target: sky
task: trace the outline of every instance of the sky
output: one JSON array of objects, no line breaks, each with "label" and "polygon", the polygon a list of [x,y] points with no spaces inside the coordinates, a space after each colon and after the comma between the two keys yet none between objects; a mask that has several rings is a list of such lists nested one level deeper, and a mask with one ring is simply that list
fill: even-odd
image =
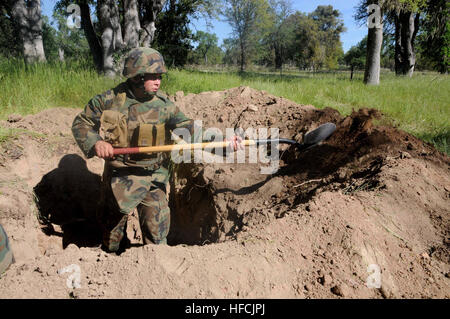
[{"label": "sky", "polygon": [[[355,9],[353,8],[358,5],[359,0],[292,0],[293,10],[309,13],[315,10],[318,5],[331,5],[340,11],[347,31],[341,34],[341,40],[343,44],[344,52],[347,52],[351,46],[356,45],[363,37],[367,35],[367,26],[359,26],[355,21],[353,17]],[[198,30],[205,31],[216,34],[219,39],[219,45],[221,45],[224,39],[230,37],[232,32],[231,28],[227,23],[219,21],[213,21],[213,29],[207,29],[205,20],[194,20],[191,24],[191,29],[195,32]],[[57,0],[42,0],[42,8],[43,14],[51,18],[54,5],[56,4]]]}]

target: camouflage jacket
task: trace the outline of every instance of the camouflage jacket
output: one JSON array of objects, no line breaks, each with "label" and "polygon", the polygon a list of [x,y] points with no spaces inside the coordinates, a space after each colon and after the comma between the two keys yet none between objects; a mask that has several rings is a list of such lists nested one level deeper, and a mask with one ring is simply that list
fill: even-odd
[{"label": "camouflage jacket", "polygon": [[[123,82],[116,87],[92,98],[86,106],[83,112],[76,116],[72,126],[72,131],[75,139],[84,154],[89,158],[93,157],[95,154],[94,146],[96,142],[103,139],[100,134],[100,119],[104,110],[115,110],[125,115],[128,128],[128,147],[138,145],[130,145],[134,131],[140,124],[156,124],[165,123],[166,135],[166,142],[170,143],[170,131],[179,128],[187,128],[193,137],[194,131],[193,120],[189,119],[180,111],[178,107],[159,91],[149,102],[140,102],[136,100],[127,82]],[[138,154],[130,157],[124,156],[117,156],[117,161],[127,161],[131,163],[139,162],[143,166],[153,167],[158,164],[161,164],[162,159],[161,154],[155,155],[156,154],[143,156]]]},{"label": "camouflage jacket", "polygon": [[[116,87],[92,98],[88,103],[83,111],[75,117],[72,127],[74,138],[86,157],[90,158],[95,155],[95,147],[96,142],[103,139],[100,133],[101,119],[103,113],[107,110],[115,110],[125,115],[128,128],[128,144],[130,144],[134,130],[141,124],[153,124],[164,123],[168,138],[169,132],[177,128],[187,128],[193,137],[194,129],[193,120],[189,119],[180,111],[178,107],[159,91],[149,102],[140,102],[136,100],[127,82],[123,82]],[[159,183],[164,186],[168,181],[168,171],[166,165],[166,158],[160,153],[151,153],[153,154],[119,155],[113,160],[107,160],[105,166],[105,172],[108,172],[105,182],[110,185],[122,213],[129,214],[144,198],[156,176]],[[118,168],[117,163],[122,163],[124,167]],[[138,166],[142,169],[138,169],[132,166]],[[165,141],[169,143],[170,137]]]}]

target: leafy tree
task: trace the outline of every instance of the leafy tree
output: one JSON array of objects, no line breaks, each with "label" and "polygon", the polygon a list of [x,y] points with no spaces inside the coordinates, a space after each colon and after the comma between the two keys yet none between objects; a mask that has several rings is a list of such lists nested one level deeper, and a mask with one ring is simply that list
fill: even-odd
[{"label": "leafy tree", "polygon": [[270,0],[271,17],[272,21],[270,28],[270,32],[265,41],[274,53],[275,67],[281,71],[282,71],[282,66],[284,62],[288,57],[289,51],[288,49],[289,45],[293,43],[294,39],[294,33],[295,25],[289,23],[287,18],[292,12],[292,5],[290,0]]},{"label": "leafy tree", "polygon": [[218,39],[216,34],[213,34],[202,31],[197,31],[194,37],[195,41],[199,44],[195,50],[203,60],[204,64],[207,65],[210,59],[208,57],[214,56],[214,61],[212,62],[217,62],[217,55],[220,50],[218,46]]},{"label": "leafy tree", "polygon": [[234,33],[236,39],[239,45],[240,57],[240,70],[244,71],[250,57],[253,53],[258,44],[258,40],[262,38],[267,31],[268,9],[268,4],[266,0],[248,0],[244,1],[238,0],[224,0],[224,9],[222,10],[222,14],[230,25]]},{"label": "leafy tree", "polygon": [[237,39],[235,38],[227,38],[223,40],[222,49],[224,53],[223,59],[223,63],[229,65],[237,65],[239,61],[240,56],[239,49],[239,44]]},{"label": "leafy tree", "polygon": [[[88,43],[93,59],[98,71],[110,76],[115,75],[114,56],[123,54],[123,52],[139,45],[149,47],[154,39],[156,29],[155,24],[156,17],[162,8],[166,0],[59,0],[56,5],[56,9],[65,17],[69,15],[66,11],[67,7],[72,4],[76,4],[80,7],[81,25]],[[95,6],[96,21],[91,20],[91,8]]]},{"label": "leafy tree", "polygon": [[89,56],[91,54],[86,36],[82,29],[74,28],[70,28],[67,24],[67,19],[58,11],[54,11],[53,15],[53,19],[55,20],[57,28],[56,39],[59,51],[63,54],[65,58],[72,58],[72,59]]},{"label": "leafy tree", "polygon": [[309,14],[303,13],[298,11],[288,16],[283,22],[287,30],[286,43],[286,59],[296,63],[299,68],[317,70],[323,67],[330,69],[337,68],[339,60],[343,58],[343,50],[340,35],[345,29],[338,10],[334,10],[332,6],[318,6],[314,11]]},{"label": "leafy tree", "polygon": [[289,22],[290,23],[296,26],[294,33],[295,39],[292,46],[290,48],[290,55],[294,60],[299,68],[304,69],[309,69],[318,70],[324,63],[324,51],[321,46],[320,41],[320,32],[318,24],[309,16],[301,12],[297,12],[288,18]]},{"label": "leafy tree", "polygon": [[345,53],[344,57],[344,61],[346,65],[350,66],[351,70],[351,74],[350,78],[353,79],[353,74],[355,69],[364,69],[366,61],[367,43],[367,37],[364,38],[364,39],[360,41],[357,45],[353,46]]},{"label": "leafy tree", "polygon": [[13,18],[12,15],[12,6],[13,2],[10,0],[8,0],[0,3],[0,31],[2,35],[0,38],[0,55],[1,55],[7,58],[15,57],[19,57],[23,56],[22,44],[19,37],[15,36],[19,33],[19,26]]},{"label": "leafy tree", "polygon": [[173,66],[179,66],[184,65],[187,61],[189,51],[192,50],[191,40],[193,40],[193,35],[191,31],[188,27],[190,20],[190,15],[194,13],[193,0],[169,0],[160,15],[156,24],[157,30],[154,46],[156,48],[163,54],[166,64]]},{"label": "leafy tree", "polygon": [[[421,23],[421,17],[423,12],[427,6],[427,0],[386,0],[382,1],[368,0],[361,0],[356,11],[355,18],[363,23],[367,21],[368,15],[366,11],[369,4],[376,3],[380,5],[383,16],[384,30],[385,33],[392,33],[395,37],[395,70],[397,75],[405,75],[411,77],[413,74],[416,62],[415,41],[418,34]],[[367,42],[370,46],[371,41]]]},{"label": "leafy tree", "polygon": [[57,30],[54,29],[49,22],[49,20],[47,16],[43,16],[42,18],[43,42],[44,50],[48,61],[50,61],[57,60],[59,56],[58,52],[59,50]]},{"label": "leafy tree", "polygon": [[319,6],[311,13],[308,15],[318,24],[320,42],[325,52],[324,55],[324,64],[329,69],[335,69],[338,65],[338,60],[343,54],[342,44],[340,40],[340,34],[346,30],[342,19],[340,18],[341,14],[339,11],[334,9],[330,4],[326,6]]},{"label": "leafy tree", "polygon": [[427,67],[438,71],[441,73],[448,73],[450,66],[450,2],[445,0],[429,0],[426,7],[422,27],[422,33],[418,35],[418,39],[419,45],[418,49],[420,58],[420,63]]}]

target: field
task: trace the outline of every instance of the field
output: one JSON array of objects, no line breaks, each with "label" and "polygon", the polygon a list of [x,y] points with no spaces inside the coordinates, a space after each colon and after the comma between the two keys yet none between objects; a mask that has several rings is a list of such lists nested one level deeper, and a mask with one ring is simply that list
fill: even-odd
[{"label": "field", "polygon": [[[348,115],[353,110],[365,107],[379,109],[384,115],[381,124],[390,124],[436,146],[440,151],[450,154],[450,79],[448,75],[426,72],[416,72],[413,78],[400,78],[389,72],[383,72],[381,76],[381,85],[374,87],[368,87],[362,83],[362,73],[357,73],[352,82],[348,72],[323,73],[297,72],[290,72],[283,75],[266,71],[250,72],[241,74],[236,72],[209,72],[194,70],[181,70],[173,69],[165,76],[162,89],[170,94],[183,90],[185,94],[209,91],[219,91],[240,86],[247,86],[289,99],[299,104],[308,104],[320,108],[330,107],[336,109],[343,115]],[[98,75],[86,62],[75,62],[64,64],[37,65],[28,67],[21,62],[2,60],[0,64],[0,119],[6,119],[11,114],[34,114],[45,109],[55,107],[83,107],[92,96],[114,86],[122,79],[107,79]],[[17,133],[0,127],[0,142]]]}]

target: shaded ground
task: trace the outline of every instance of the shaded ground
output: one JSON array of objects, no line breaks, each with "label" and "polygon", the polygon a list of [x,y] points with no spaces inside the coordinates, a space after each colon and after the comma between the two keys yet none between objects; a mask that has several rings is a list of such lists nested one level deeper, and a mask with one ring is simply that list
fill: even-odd
[{"label": "shaded ground", "polygon": [[[450,187],[449,158],[414,137],[394,128],[373,126],[373,119],[382,116],[374,110],[362,109],[345,118],[333,109],[320,110],[245,87],[240,87],[221,92],[207,92],[185,96],[180,92],[172,98],[188,116],[203,121],[203,128],[216,127],[224,132],[226,128],[279,128],[280,136],[301,141],[305,133],[326,122],[337,124],[336,133],[323,144],[302,153],[286,145],[280,145],[280,168],[273,174],[260,174],[268,164],[250,162],[248,151],[244,153],[245,163],[179,164],[170,184],[170,202],[172,209],[172,222],[168,246],[141,246],[142,240],[135,212],[126,232],[133,245],[119,256],[106,254],[98,248],[100,239],[95,220],[102,161],[96,158],[85,161],[70,134],[70,124],[79,109],[53,109],[31,116],[12,118],[1,126],[27,129],[41,134],[23,134],[3,147],[0,171],[0,221],[9,236],[17,260],[0,280],[0,298],[42,297],[69,298],[336,298],[449,298],[449,207]],[[80,266],[80,288],[72,289],[65,284],[69,274],[59,274],[58,270],[73,264]],[[35,216],[39,211],[53,226],[42,227]],[[373,288],[377,279],[381,279],[381,287]]]}]

